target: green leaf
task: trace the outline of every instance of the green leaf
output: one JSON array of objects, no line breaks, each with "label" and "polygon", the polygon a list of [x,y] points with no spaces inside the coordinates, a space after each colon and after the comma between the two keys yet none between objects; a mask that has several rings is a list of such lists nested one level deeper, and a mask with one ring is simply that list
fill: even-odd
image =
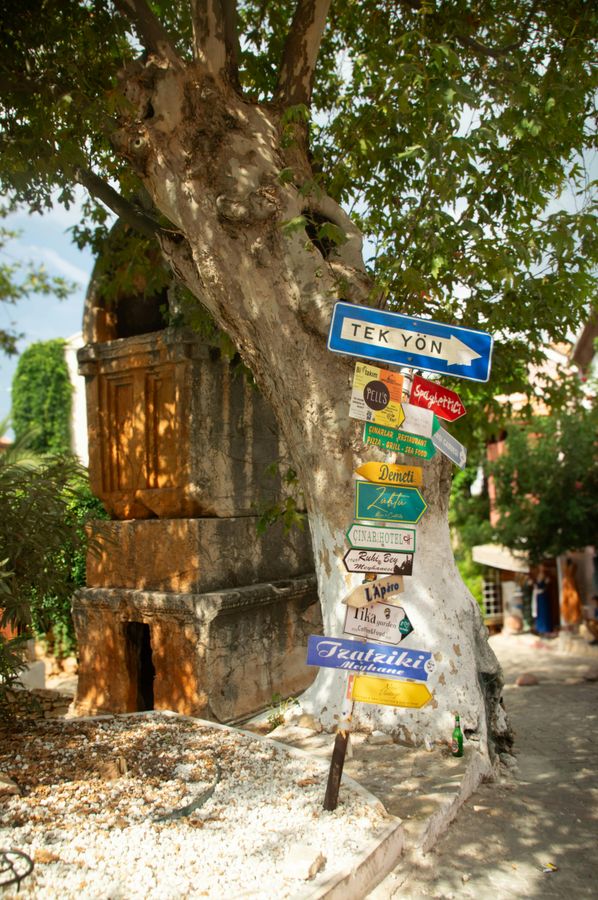
[{"label": "green leaf", "polygon": [[294,170],[290,167],[286,167],[281,170],[278,175],[278,179],[281,184],[287,184],[292,182],[294,178]]},{"label": "green leaf", "polygon": [[332,242],[335,246],[340,246],[347,242],[347,237],[344,231],[332,222],[326,222],[318,226],[316,234],[318,239]]},{"label": "green leaf", "polygon": [[305,229],[307,225],[307,221],[306,216],[300,215],[292,218],[281,223],[281,227],[282,231],[285,236],[290,236],[297,232]]}]

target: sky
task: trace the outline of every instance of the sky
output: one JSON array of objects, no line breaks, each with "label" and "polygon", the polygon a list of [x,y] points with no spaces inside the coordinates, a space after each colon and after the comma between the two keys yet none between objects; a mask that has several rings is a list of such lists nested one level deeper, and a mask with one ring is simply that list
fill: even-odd
[{"label": "sky", "polygon": [[[33,342],[55,338],[68,338],[81,330],[84,300],[94,261],[90,250],[80,250],[72,243],[68,228],[80,220],[79,204],[67,211],[57,204],[50,213],[43,216],[25,211],[12,214],[0,221],[1,226],[20,232],[20,237],[6,244],[2,252],[2,261],[7,263],[31,261],[37,265],[43,265],[50,276],[60,276],[77,285],[74,291],[66,300],[60,301],[51,296],[33,296],[14,305],[0,303],[0,328],[10,328],[24,334],[18,345],[19,354]],[[0,421],[10,412],[11,400],[10,395],[12,378],[19,358],[0,353]]]}]

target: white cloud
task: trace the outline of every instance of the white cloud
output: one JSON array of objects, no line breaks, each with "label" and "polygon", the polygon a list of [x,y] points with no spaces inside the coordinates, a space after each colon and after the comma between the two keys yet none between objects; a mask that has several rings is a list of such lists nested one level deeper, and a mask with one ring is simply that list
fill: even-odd
[{"label": "white cloud", "polygon": [[90,272],[70,262],[57,252],[49,248],[33,244],[20,245],[29,258],[38,263],[44,263],[50,268],[61,275],[82,285],[86,285],[90,278]]}]

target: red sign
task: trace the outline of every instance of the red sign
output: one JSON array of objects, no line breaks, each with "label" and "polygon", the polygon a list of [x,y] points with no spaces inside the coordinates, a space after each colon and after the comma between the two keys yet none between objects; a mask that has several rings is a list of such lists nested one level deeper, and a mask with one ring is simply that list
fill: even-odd
[{"label": "red sign", "polygon": [[466,410],[459,396],[454,392],[436,383],[425,379],[418,375],[414,375],[411,389],[410,404],[433,411],[438,417],[452,422],[464,415]]}]

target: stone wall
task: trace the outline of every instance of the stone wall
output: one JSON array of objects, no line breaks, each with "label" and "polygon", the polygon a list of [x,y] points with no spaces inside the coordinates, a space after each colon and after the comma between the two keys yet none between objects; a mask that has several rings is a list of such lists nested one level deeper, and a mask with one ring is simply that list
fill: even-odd
[{"label": "stone wall", "polygon": [[8,698],[16,718],[37,720],[41,719],[62,718],[68,713],[73,699],[71,695],[62,693],[54,690],[37,688],[32,690],[12,690],[8,692]]},{"label": "stone wall", "polygon": [[263,535],[258,534],[255,517],[214,518],[162,519],[98,522],[94,526],[94,546],[87,559],[87,587],[106,587],[197,593],[287,578],[305,574],[314,569],[308,533],[295,532],[285,535],[282,523],[276,523]]}]

